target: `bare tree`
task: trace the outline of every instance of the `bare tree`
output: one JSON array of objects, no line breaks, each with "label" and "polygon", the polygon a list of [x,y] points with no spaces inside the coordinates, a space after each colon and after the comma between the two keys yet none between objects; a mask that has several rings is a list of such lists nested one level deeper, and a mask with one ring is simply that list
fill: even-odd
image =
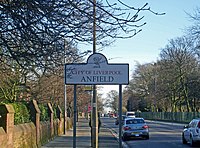
[{"label": "bare tree", "polygon": [[[85,55],[91,52],[87,50],[81,51],[76,47],[80,43],[92,44],[93,38],[93,20],[94,22],[93,6],[96,5],[96,39],[100,49],[105,46],[107,46],[114,42],[116,38],[122,38],[124,39],[133,37],[142,30],[142,28],[146,23],[143,15],[140,15],[143,10],[156,15],[162,15],[151,10],[147,3],[138,8],[126,4],[122,1],[118,0],[114,3],[110,0],[98,0],[95,5],[93,0],[32,0],[28,1],[20,0],[5,0],[0,2],[0,53],[0,63],[13,70],[17,67],[21,73],[21,78],[17,81],[31,86],[33,97],[47,99],[48,97],[55,101],[60,99],[63,87],[61,83],[64,77],[62,71],[64,71],[63,67],[65,55],[67,62],[73,63],[82,61]],[[64,44],[65,39],[68,41]]]},{"label": "bare tree", "polygon": [[[195,84],[194,81],[194,75],[198,74],[198,63],[196,55],[194,51],[194,42],[190,39],[186,37],[181,37],[174,39],[170,40],[169,44],[164,48],[162,50],[160,54],[160,60],[155,63],[151,63],[142,65],[137,65],[137,67],[133,74],[132,80],[130,82],[128,89],[132,92],[130,95],[136,104],[143,103],[146,99],[147,107],[153,111],[173,111],[171,112],[178,111],[191,111],[193,106],[195,106],[191,103],[195,101],[191,100],[196,98],[197,98],[198,94],[194,93],[192,90],[192,86],[198,87],[198,78]],[[198,100],[196,99],[196,104]]]},{"label": "bare tree", "polygon": [[114,112],[118,111],[118,103],[119,101],[118,100],[119,96],[117,91],[115,90],[111,90],[111,91],[107,93],[107,96],[104,103],[105,106],[110,108],[114,111],[116,111]]},{"label": "bare tree", "polygon": [[[58,59],[63,56],[64,51],[63,38],[68,39],[68,44],[81,42],[92,43],[93,11],[93,0],[56,0],[58,1],[50,0],[31,0],[28,2],[21,0],[5,0],[0,2],[0,11],[1,15],[0,22],[0,56],[1,62],[5,62],[9,65],[9,61],[15,61],[24,68],[39,67],[50,67],[56,63],[58,64]],[[129,38],[141,31],[141,28],[146,22],[141,22],[145,16],[139,16],[140,11],[148,11],[158,16],[158,13],[153,12],[146,2],[141,8],[136,8],[132,6],[129,6],[119,0],[115,3],[109,3],[109,0],[103,1],[101,0],[96,2],[97,12],[96,20],[97,28],[96,26],[97,36],[97,44],[104,46],[111,44],[115,38]],[[71,52],[66,54],[72,54]]]},{"label": "bare tree", "polygon": [[193,42],[189,39],[185,37],[181,37],[170,41],[170,43],[162,50],[161,54],[161,58],[168,66],[165,65],[166,69],[168,68],[168,74],[171,75],[169,85],[171,85],[175,92],[171,94],[173,94],[174,101],[176,102],[175,100],[179,101],[178,104],[181,105],[181,101],[182,103],[183,99],[186,106],[188,112],[191,111],[188,94],[188,89],[187,85],[188,81],[188,78],[191,72],[195,70],[197,66],[195,55],[193,51]]}]

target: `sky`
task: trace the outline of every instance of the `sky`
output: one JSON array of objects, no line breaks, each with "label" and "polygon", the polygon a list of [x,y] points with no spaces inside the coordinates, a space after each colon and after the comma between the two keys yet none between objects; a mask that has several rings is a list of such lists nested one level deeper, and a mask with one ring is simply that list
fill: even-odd
[{"label": "sky", "polygon": [[[109,63],[129,63],[129,71],[130,77],[134,70],[137,61],[141,64],[155,62],[159,59],[159,54],[162,48],[163,48],[168,44],[170,39],[175,39],[176,37],[180,37],[184,35],[186,28],[192,25],[191,19],[186,12],[190,14],[194,13],[196,8],[199,7],[200,9],[200,0],[120,0],[131,6],[140,7],[147,3],[150,8],[154,11],[160,13],[167,13],[163,16],[151,14],[153,13],[147,12],[141,13],[141,16],[144,15],[143,23],[144,22],[148,23],[142,27],[142,31],[138,34],[130,39],[117,39],[115,43],[111,46],[107,47],[101,52],[107,59],[112,59],[107,62]],[[105,97],[107,93],[112,90],[118,90],[119,85],[104,85],[102,91],[99,93],[103,93]]]}]

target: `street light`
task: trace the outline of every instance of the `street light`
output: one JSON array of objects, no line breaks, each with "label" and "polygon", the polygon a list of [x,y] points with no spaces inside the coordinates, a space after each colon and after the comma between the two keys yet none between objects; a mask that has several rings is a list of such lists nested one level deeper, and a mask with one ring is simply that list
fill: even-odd
[{"label": "street light", "polygon": [[[93,94],[92,105],[91,103],[92,107],[92,136],[91,134],[92,138],[92,147],[94,148],[98,148],[98,128],[97,130],[98,126],[97,113],[97,100],[96,85],[93,85]],[[93,0],[93,54],[96,53],[96,0]]]},{"label": "street light", "polygon": [[[65,82],[64,85],[64,134],[66,134],[66,125],[67,111],[67,93],[66,95],[67,88]],[[66,41],[64,38],[64,63],[65,65],[67,60],[66,57]],[[64,76],[65,74],[65,69],[64,71]]]}]

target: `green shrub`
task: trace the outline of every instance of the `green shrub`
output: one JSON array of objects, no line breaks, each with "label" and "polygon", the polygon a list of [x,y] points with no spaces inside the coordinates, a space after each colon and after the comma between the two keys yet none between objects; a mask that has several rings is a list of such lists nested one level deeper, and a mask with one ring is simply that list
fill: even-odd
[{"label": "green shrub", "polygon": [[54,119],[58,118],[57,113],[57,112],[56,108],[53,108],[53,117]]},{"label": "green shrub", "polygon": [[24,103],[12,103],[13,107],[15,111],[14,118],[14,123],[15,125],[25,123],[32,122],[30,121],[30,117],[29,110],[27,108],[26,104]]},{"label": "green shrub", "polygon": [[38,105],[41,112],[40,117],[40,121],[48,121],[49,120],[48,111],[47,105],[40,104]]}]

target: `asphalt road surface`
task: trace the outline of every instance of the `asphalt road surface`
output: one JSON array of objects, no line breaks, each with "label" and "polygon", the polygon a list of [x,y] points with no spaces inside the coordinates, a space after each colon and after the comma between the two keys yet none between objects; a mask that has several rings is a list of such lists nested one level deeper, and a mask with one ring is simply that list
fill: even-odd
[{"label": "asphalt road surface", "polygon": [[[182,144],[182,140],[181,135],[182,137],[182,132],[184,124],[168,123],[161,122],[155,121],[147,121],[148,124],[150,128],[149,127],[150,133],[150,138],[149,140],[137,139],[131,139],[125,142],[128,146],[130,148],[188,148],[191,146],[188,144]],[[118,125],[115,125],[115,120],[114,118],[102,117],[101,119],[104,126],[111,129],[116,132],[118,133],[119,131]],[[196,147],[200,147],[200,144],[199,146]]]}]

